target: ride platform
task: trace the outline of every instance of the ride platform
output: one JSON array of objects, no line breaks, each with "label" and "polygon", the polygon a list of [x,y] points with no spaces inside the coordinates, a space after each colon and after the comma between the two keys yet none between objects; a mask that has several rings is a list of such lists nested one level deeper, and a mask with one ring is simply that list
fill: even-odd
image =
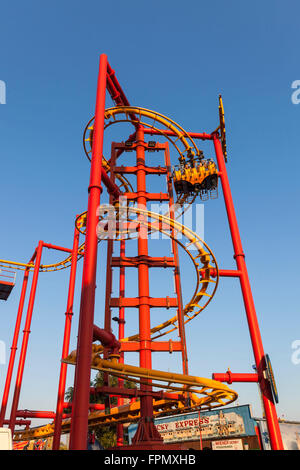
[{"label": "ride platform", "polygon": [[15,281],[16,273],[13,271],[8,270],[0,269],[0,300],[7,300],[15,284]]}]

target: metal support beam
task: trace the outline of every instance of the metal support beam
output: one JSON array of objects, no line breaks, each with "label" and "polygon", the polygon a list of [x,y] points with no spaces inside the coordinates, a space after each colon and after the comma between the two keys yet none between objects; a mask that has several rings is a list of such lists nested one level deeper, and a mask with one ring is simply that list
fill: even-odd
[{"label": "metal support beam", "polygon": [[105,97],[107,68],[107,57],[103,54],[100,58],[95,115],[93,144],[91,162],[86,232],[85,250],[83,267],[81,300],[79,320],[77,349],[78,353],[78,358],[75,370],[74,393],[74,404],[72,410],[72,419],[70,441],[70,448],[73,450],[85,450],[87,446],[88,424],[88,414],[92,343],[93,335],[97,256],[97,245],[98,243],[96,229],[98,221],[97,213],[97,209],[100,203],[100,197],[102,190],[101,184],[104,125]]},{"label": "metal support beam", "polygon": [[237,267],[237,269],[240,273],[239,277],[244,303],[248,324],[253,351],[261,390],[263,395],[263,400],[271,444],[273,450],[283,450],[283,444],[280,430],[275,406],[269,382],[264,377],[263,372],[266,366],[265,361],[265,356],[252,293],[240,235],[232,197],[226,166],[221,144],[218,134],[213,134],[213,141],[219,169],[221,173],[220,177],[232,240],[234,251],[234,257]]}]

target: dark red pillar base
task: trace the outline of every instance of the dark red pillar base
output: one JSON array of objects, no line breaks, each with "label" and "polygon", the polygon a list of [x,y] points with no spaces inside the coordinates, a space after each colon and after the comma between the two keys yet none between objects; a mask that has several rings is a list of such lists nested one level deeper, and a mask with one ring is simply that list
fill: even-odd
[{"label": "dark red pillar base", "polygon": [[137,430],[132,440],[132,444],[135,446],[138,445],[142,445],[145,443],[152,445],[163,445],[163,440],[160,434],[155,427],[153,418],[149,418],[145,417],[140,419]]}]

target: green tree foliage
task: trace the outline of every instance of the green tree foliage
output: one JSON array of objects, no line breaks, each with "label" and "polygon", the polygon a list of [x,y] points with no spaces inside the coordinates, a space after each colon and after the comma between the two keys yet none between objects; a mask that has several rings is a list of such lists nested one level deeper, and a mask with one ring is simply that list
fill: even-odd
[{"label": "green tree foliage", "polygon": [[[114,424],[110,425],[98,426],[93,429],[98,440],[103,447],[107,448],[116,446],[117,430],[117,426]],[[99,371],[90,385],[94,389],[104,386],[107,380],[110,387],[118,387],[118,378],[113,376],[107,376],[103,371]],[[117,406],[117,397],[110,397],[96,391],[96,392],[90,394],[90,403],[106,404],[106,408]],[[65,398],[67,402],[72,403],[73,399],[74,387],[69,387],[65,393]],[[137,387],[134,382],[125,379],[123,382],[123,387],[132,389]],[[127,434],[125,430],[124,435],[125,444],[127,441]],[[71,407],[65,410],[65,413],[71,413]]]}]

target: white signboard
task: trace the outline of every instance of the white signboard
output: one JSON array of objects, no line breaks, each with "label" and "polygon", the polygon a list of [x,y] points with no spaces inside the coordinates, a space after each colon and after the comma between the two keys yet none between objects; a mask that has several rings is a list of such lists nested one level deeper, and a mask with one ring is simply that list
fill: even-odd
[{"label": "white signboard", "polygon": [[213,441],[212,444],[212,450],[243,450],[243,446],[242,441],[241,439],[230,439],[232,440],[227,440]]},{"label": "white signboard", "polygon": [[[256,423],[252,417],[249,405],[244,405],[216,410],[204,411],[200,413],[196,411],[191,413],[179,414],[175,416],[155,418],[154,422],[157,429],[165,443],[207,440],[219,440],[223,439],[227,440],[238,439],[245,436],[256,436],[255,427]],[[137,428],[137,424],[131,424],[128,429],[129,442],[131,443]]]},{"label": "white signboard", "polygon": [[12,450],[12,437],[11,430],[8,428],[0,428],[0,450]]},{"label": "white signboard", "polygon": [[[300,450],[300,423],[296,423],[280,422],[279,425],[282,437],[284,448],[284,450]],[[269,436],[266,421],[259,420],[258,422],[262,439],[263,446],[264,450],[271,450],[271,448]]]},{"label": "white signboard", "polygon": [[200,437],[200,430],[202,439],[208,439],[218,437],[230,437],[233,435],[238,435],[245,434],[245,427],[243,417],[233,411],[225,413],[221,410],[208,415],[202,416],[200,419],[200,427],[199,424],[199,418],[185,419],[179,419],[167,422],[157,422],[156,427],[166,443],[175,441],[198,440]]}]

